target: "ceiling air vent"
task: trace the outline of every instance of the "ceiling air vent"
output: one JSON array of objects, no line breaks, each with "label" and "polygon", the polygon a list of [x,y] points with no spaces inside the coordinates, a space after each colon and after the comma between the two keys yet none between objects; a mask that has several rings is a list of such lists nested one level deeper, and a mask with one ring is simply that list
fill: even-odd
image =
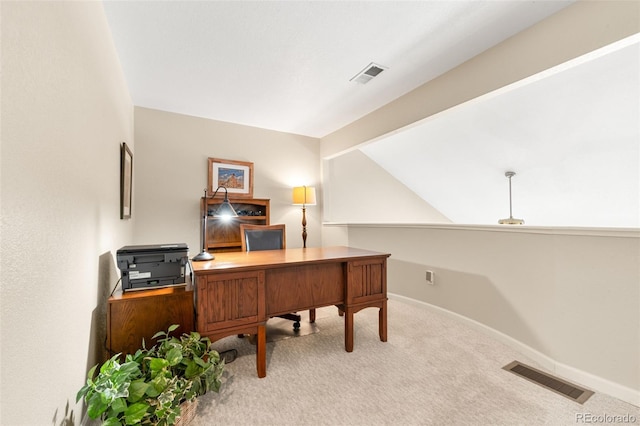
[{"label": "ceiling air vent", "polygon": [[386,67],[373,63],[371,63],[348,81],[353,81],[361,84],[365,84],[378,75],[388,67]]}]

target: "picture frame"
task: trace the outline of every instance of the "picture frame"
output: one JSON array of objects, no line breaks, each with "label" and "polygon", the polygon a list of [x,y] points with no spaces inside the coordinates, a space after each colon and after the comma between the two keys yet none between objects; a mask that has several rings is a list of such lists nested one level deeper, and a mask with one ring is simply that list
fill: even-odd
[{"label": "picture frame", "polygon": [[[253,198],[253,162],[247,162],[214,158],[208,158],[208,193],[212,196],[217,188],[221,186],[226,187],[229,198]],[[225,194],[224,191],[219,191],[215,198],[223,198]]]},{"label": "picture frame", "polygon": [[127,144],[123,142],[121,146],[120,173],[120,219],[130,219],[132,212],[132,192],[133,160],[133,155]]}]

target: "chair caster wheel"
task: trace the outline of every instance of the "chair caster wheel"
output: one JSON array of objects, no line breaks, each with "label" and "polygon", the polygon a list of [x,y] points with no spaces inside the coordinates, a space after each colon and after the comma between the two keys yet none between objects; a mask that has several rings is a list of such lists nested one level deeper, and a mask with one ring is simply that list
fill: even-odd
[{"label": "chair caster wheel", "polygon": [[294,332],[298,332],[300,328],[300,326],[301,326],[299,321],[295,321],[297,322],[294,322],[293,326],[294,328]]}]

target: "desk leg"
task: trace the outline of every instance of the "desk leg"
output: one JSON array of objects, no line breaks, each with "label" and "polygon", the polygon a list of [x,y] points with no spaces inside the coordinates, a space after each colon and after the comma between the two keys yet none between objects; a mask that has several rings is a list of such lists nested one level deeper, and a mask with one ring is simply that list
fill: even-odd
[{"label": "desk leg", "polygon": [[256,357],[257,373],[259,378],[263,378],[266,377],[266,326],[263,324],[258,326],[257,340],[256,351]]},{"label": "desk leg", "polygon": [[344,311],[345,325],[345,350],[352,353],[354,344],[354,315],[353,310],[347,309]]},{"label": "desk leg", "polygon": [[387,342],[387,301],[385,300],[382,304],[379,311],[379,334],[381,342]]}]

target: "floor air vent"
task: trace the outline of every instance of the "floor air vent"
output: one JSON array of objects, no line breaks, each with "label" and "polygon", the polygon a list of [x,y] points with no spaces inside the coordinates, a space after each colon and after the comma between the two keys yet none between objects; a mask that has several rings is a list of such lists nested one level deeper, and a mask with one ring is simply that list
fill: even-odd
[{"label": "floor air vent", "polygon": [[550,390],[581,404],[582,404],[595,393],[591,391],[580,387],[523,364],[517,361],[514,361],[504,367],[504,369],[513,373]]}]

